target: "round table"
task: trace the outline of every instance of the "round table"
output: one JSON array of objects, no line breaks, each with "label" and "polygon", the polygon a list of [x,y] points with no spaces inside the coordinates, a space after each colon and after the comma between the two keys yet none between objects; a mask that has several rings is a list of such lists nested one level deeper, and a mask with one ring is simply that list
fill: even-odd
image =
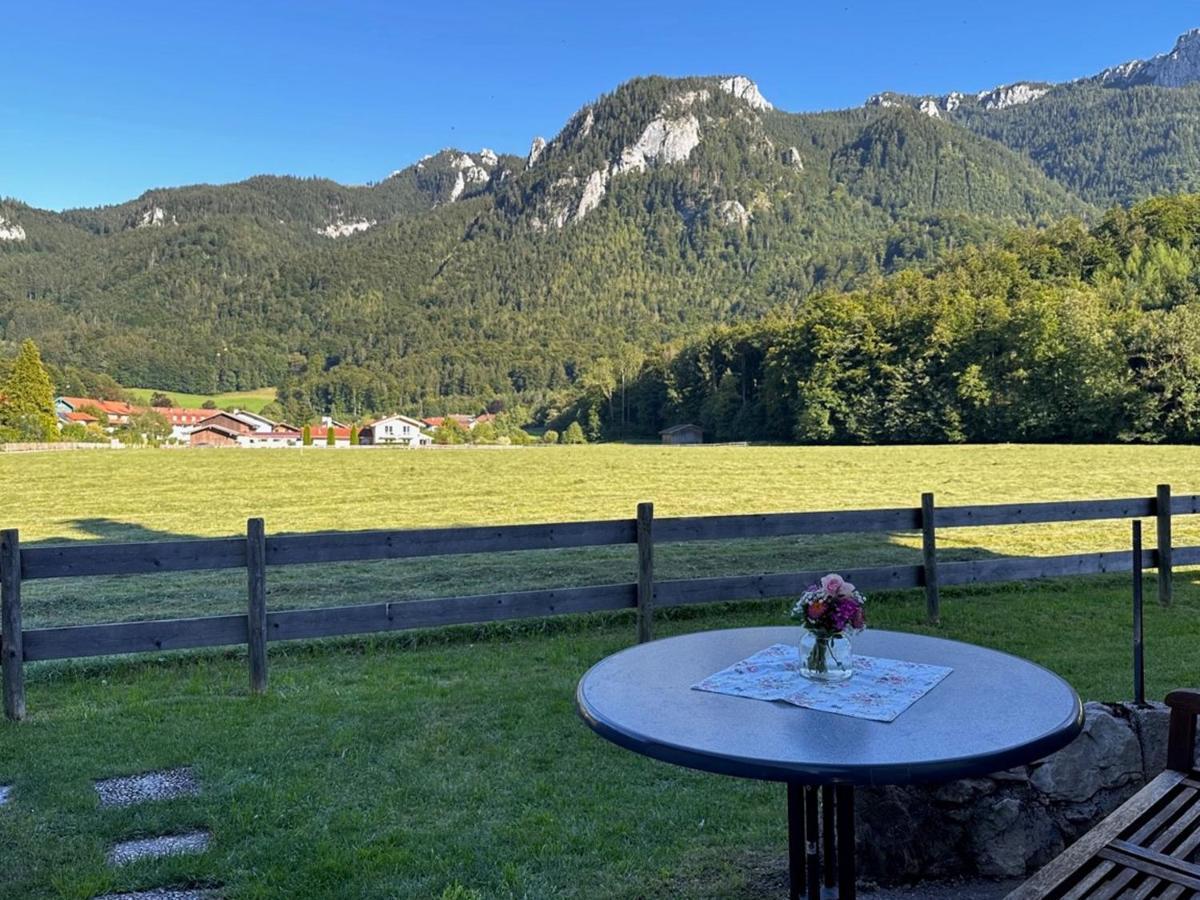
[{"label": "round table", "polygon": [[854,898],[853,786],[947,781],[985,774],[1028,763],[1061,749],[1082,731],[1083,709],[1077,693],[1061,678],[1043,667],[1009,654],[947,639],[869,629],[854,638],[854,653],[951,667],[954,671],[889,724],[789,705],[691,689],[693,684],[775,643],[798,644],[799,627],[767,627],[701,632],[636,645],[598,662],[578,682],[576,708],[587,725],[606,739],[642,755],[693,768],[728,775],[787,783],[791,898],[801,897],[801,871],[807,871],[808,897],[819,898],[823,848],[825,884],[839,884],[839,898]]}]

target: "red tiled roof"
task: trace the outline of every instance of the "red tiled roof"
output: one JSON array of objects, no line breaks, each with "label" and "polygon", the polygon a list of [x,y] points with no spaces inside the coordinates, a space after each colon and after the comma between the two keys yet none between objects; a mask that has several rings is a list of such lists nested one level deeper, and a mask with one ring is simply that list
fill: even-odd
[{"label": "red tiled roof", "polygon": [[446,418],[452,419],[465,428],[470,428],[475,420],[470,415],[456,414],[451,414],[450,416],[444,417],[431,417],[420,420],[430,427],[436,428],[442,426]]},{"label": "red tiled roof", "polygon": [[98,418],[87,413],[76,411],[71,411],[64,416],[68,421],[82,423],[86,424],[98,422]]},{"label": "red tiled roof", "polygon": [[216,410],[208,409],[165,407],[152,407],[151,409],[167,418],[171,425],[194,425],[212,416]]},{"label": "red tiled roof", "polygon": [[[320,423],[309,425],[314,442],[326,439],[328,428],[331,427]],[[349,440],[351,428],[347,427],[332,426],[336,438]]]}]

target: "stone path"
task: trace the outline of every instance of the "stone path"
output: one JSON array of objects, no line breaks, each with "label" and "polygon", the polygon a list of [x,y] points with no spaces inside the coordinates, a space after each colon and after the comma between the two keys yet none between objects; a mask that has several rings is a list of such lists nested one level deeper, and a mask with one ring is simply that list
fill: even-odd
[{"label": "stone path", "polygon": [[106,779],[94,783],[102,807],[125,807],[151,801],[171,799],[182,796],[193,796],[199,794],[200,788],[189,766],[173,769],[150,772],[131,776]]},{"label": "stone path", "polygon": [[[186,766],[99,780],[93,784],[102,808],[123,808],[199,795],[202,789],[191,768]],[[107,863],[115,868],[139,861],[179,855],[205,853],[212,841],[212,833],[204,828],[174,834],[150,835],[119,842],[111,847],[107,856]],[[149,890],[102,895],[95,900],[214,900],[219,895],[211,888],[161,887]]]},{"label": "stone path", "polygon": [[198,830],[181,834],[155,836],[124,841],[114,845],[108,855],[109,865],[120,866],[146,858],[160,858],[165,856],[202,853],[207,849],[211,841],[211,832]]},{"label": "stone path", "polygon": [[146,891],[111,894],[96,897],[95,900],[215,900],[219,896],[209,889],[183,889],[161,888]]}]

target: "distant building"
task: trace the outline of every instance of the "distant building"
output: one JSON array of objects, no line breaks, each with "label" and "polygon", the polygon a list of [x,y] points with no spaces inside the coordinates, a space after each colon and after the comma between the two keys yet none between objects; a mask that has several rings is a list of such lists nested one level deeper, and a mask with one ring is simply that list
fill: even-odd
[{"label": "distant building", "polygon": [[64,412],[59,409],[58,417],[62,425],[73,424],[80,424],[85,426],[99,423],[98,418],[87,413],[75,411]]},{"label": "distant building", "polygon": [[688,423],[673,426],[659,432],[663,444],[699,444],[703,442],[703,429],[696,425]]},{"label": "distant building", "polygon": [[245,417],[242,413],[218,411],[210,412],[209,416],[197,423],[197,428],[205,426],[217,426],[236,433],[243,434],[259,431],[265,432],[275,430],[271,428],[261,428],[259,422]]},{"label": "distant building", "polygon": [[392,415],[368,423],[360,433],[360,443],[364,445],[385,445],[389,444],[404,445],[412,447],[425,446],[432,443],[432,438],[423,432],[423,422],[403,415]]},{"label": "distant building", "polygon": [[237,446],[243,433],[233,429],[217,424],[205,422],[199,425],[190,432],[188,440],[191,446]]},{"label": "distant building", "polygon": [[466,430],[471,430],[477,422],[476,417],[462,414],[453,414],[443,417],[427,417],[422,420],[425,426],[431,429],[435,429],[441,427],[447,419],[453,420]]},{"label": "distant building", "polygon": [[89,398],[61,396],[55,399],[56,413],[61,415],[80,411],[81,407],[87,406],[96,407],[105,413],[108,421],[104,424],[108,431],[129,423],[131,417],[144,409],[119,401],[102,400]]},{"label": "distant building", "polygon": [[171,437],[181,441],[186,440],[196,425],[212,416],[214,411],[209,409],[173,407],[150,407],[151,411],[159,413],[166,418],[171,427]]}]

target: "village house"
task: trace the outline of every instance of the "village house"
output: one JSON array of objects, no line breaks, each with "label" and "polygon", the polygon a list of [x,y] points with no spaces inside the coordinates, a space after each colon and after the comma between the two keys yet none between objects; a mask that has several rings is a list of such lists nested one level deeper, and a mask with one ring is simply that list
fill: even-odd
[{"label": "village house", "polygon": [[91,414],[80,411],[64,411],[58,408],[57,417],[61,426],[71,424],[80,424],[86,426],[99,423],[99,419]]},{"label": "village house", "polygon": [[461,426],[466,430],[470,430],[474,427],[476,420],[474,416],[459,414],[452,414],[447,416],[427,417],[421,420],[425,427],[431,429],[435,429],[443,426],[447,419],[451,419]]},{"label": "village house", "polygon": [[131,416],[135,415],[143,409],[121,401],[102,400],[89,398],[60,396],[56,399],[55,404],[56,414],[62,415],[81,411],[82,407],[94,407],[102,411],[107,417],[107,422],[102,424],[110,431],[116,428],[129,423]]},{"label": "village house", "polygon": [[213,415],[214,410],[199,408],[165,407],[152,407],[151,410],[164,416],[167,420],[171,427],[171,438],[181,441],[187,440],[191,432],[200,422],[204,421]]},{"label": "village house", "polygon": [[392,415],[368,423],[360,432],[360,443],[364,445],[406,445],[410,447],[426,446],[432,444],[432,438],[423,431],[423,423],[416,419],[401,415]]}]

